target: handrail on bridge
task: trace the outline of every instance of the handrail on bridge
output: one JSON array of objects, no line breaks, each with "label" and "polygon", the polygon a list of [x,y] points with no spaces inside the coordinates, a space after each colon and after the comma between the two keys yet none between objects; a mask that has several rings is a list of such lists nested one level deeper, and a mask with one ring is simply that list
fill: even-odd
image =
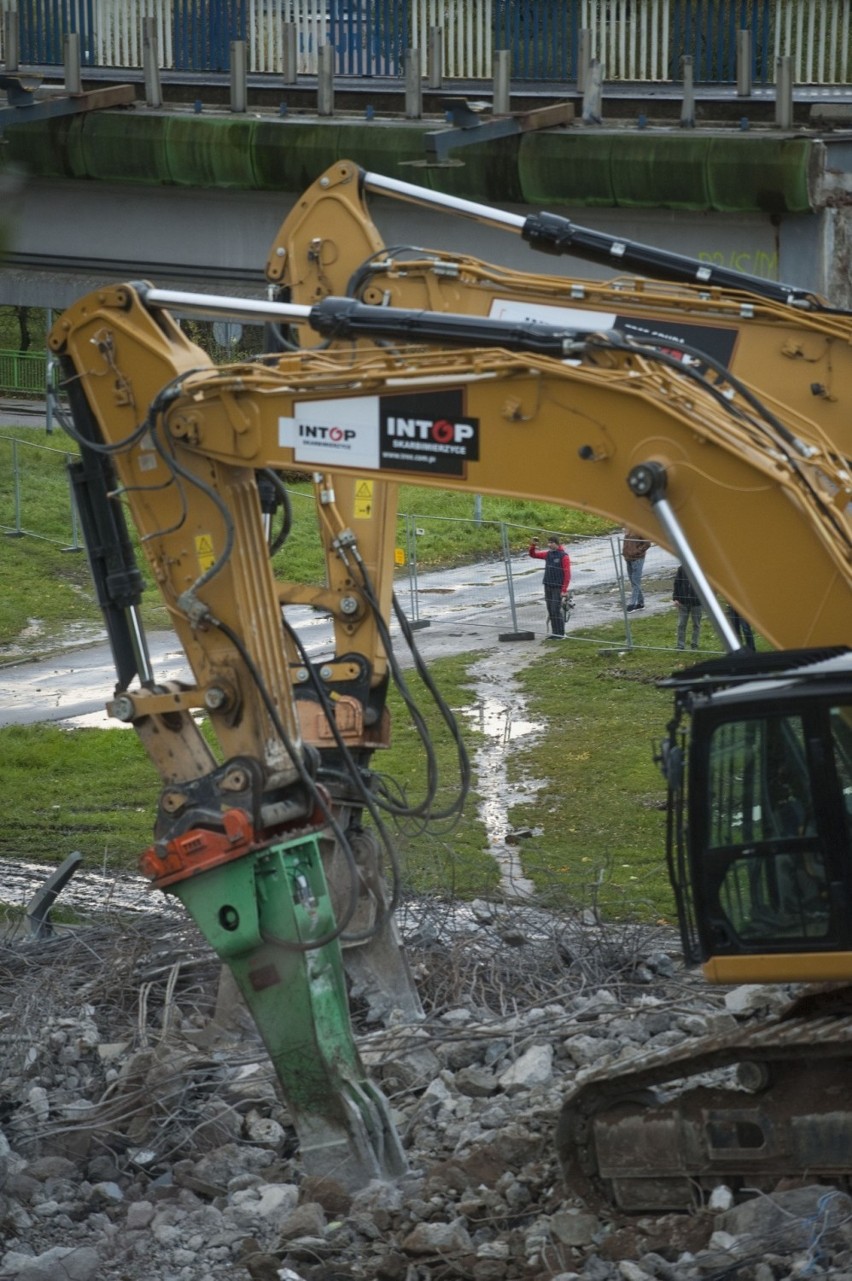
[{"label": "handrail on bridge", "polygon": [[435,28],[435,0],[270,0],[102,0],[96,7],[86,4],[57,6],[55,0],[0,0],[0,64],[10,66],[4,47],[6,15],[17,15],[22,66],[62,66],[65,35],[78,32],[83,66],[115,70],[118,76],[143,67],[143,19],[153,22],[161,70],[205,74],[229,72],[232,41],[246,41],[248,73],[281,77],[285,64],[285,27],[295,28],[297,74],[316,75],[320,46],[334,45],[335,76],[401,79],[407,50],[420,50],[424,74],[431,33],[440,30],[442,76],[447,80],[490,80],[496,51],[509,50],[512,81],[568,85],[580,81],[581,51],[602,63],[608,82],[680,82],[684,57],[691,58],[696,83],[727,85],[736,83],[737,34],[741,28],[751,32],[751,79],[757,87],[774,83],[778,58],[791,56],[795,83],[831,85],[852,84],[852,36],[838,0],[723,0],[613,0],[604,6],[596,0],[441,0],[441,27]]}]

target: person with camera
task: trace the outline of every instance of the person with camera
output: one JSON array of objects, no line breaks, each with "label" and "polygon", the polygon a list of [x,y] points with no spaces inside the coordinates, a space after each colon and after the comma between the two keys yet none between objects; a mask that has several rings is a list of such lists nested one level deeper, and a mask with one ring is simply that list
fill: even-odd
[{"label": "person with camera", "polygon": [[569,590],[571,575],[570,558],[557,534],[551,534],[547,540],[547,550],[538,550],[538,538],[532,538],[529,550],[530,557],[545,560],[543,580],[544,593],[549,627],[548,639],[563,638],[565,634],[565,627],[562,603]]}]

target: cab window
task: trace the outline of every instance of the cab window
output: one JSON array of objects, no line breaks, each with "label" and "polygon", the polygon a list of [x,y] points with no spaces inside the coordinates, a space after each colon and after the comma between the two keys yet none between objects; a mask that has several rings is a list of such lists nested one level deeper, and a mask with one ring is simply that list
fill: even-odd
[{"label": "cab window", "polygon": [[818,836],[804,727],[798,716],[747,719],[719,725],[712,735],[708,765],[708,844],[706,869],[711,911],[718,936],[750,944],[765,940],[794,944],[826,938],[829,932],[829,870]]}]

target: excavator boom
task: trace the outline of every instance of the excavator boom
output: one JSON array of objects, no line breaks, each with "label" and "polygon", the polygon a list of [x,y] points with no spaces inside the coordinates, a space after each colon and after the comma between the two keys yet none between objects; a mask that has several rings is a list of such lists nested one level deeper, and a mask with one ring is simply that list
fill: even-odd
[{"label": "excavator boom", "polygon": [[[578,227],[550,214],[524,216],[432,192],[425,188],[362,171],[350,161],[340,161],[319,177],[295,203],[272,243],[267,262],[267,278],[285,300],[310,306],[328,295],[345,295],[373,305],[559,325],[575,329],[616,329],[627,337],[654,341],[698,360],[702,355],[810,422],[809,438],[852,458],[852,419],[847,408],[852,386],[852,316],[830,308],[819,297],[797,288],[642,246],[638,256],[627,253],[629,242]],[[514,271],[463,253],[413,246],[386,246],[367,205],[369,193],[443,211],[448,217],[485,222],[519,235],[531,224],[572,227],[577,234],[562,240],[566,252],[576,253],[581,239],[600,251],[583,255],[620,273],[631,270],[644,273],[605,281]],[[300,333],[297,339],[306,345],[329,340]]]}]

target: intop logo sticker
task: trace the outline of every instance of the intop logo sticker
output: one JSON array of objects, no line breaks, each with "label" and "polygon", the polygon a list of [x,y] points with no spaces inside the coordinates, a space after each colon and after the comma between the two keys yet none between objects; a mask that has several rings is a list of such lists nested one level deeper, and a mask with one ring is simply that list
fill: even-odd
[{"label": "intop logo sticker", "polygon": [[343,428],[337,425],[330,426],[302,423],[299,429],[300,440],[304,442],[318,440],[334,445],[338,444],[345,445],[354,440],[357,434],[352,428]]},{"label": "intop logo sticker", "polygon": [[462,390],[383,396],[380,401],[380,469],[385,470],[403,470],[452,476],[464,476],[467,461],[479,459],[479,420],[463,415]]},{"label": "intop logo sticker", "polygon": [[374,396],[296,402],[293,417],[279,417],[279,445],[294,449],[294,461],[325,466],[353,467],[374,470],[378,467],[378,398]]}]

